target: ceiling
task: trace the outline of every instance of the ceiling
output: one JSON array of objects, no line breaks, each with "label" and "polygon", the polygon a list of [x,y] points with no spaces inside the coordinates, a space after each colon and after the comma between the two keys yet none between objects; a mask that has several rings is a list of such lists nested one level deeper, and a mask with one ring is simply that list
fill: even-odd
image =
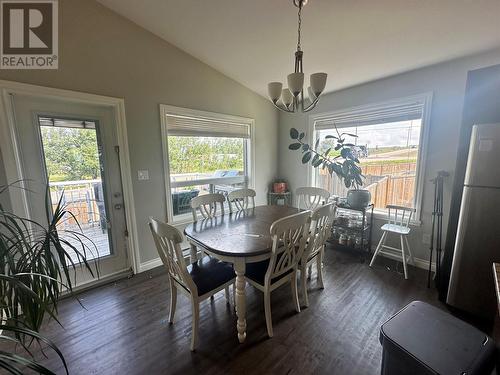
[{"label": "ceiling", "polygon": [[[500,46],[500,0],[309,0],[303,11],[303,31],[304,71],[306,75],[319,71],[329,73],[326,91],[332,91]],[[140,0],[97,0],[101,3],[230,77],[262,95],[267,95],[267,83],[275,80],[286,81],[286,75],[293,70],[293,55],[296,45],[296,9],[290,0]]]}]

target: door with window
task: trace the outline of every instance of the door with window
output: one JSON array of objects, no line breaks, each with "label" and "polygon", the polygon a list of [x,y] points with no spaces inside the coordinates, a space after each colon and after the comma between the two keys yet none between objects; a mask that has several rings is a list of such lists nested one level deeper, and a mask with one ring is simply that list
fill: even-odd
[{"label": "door with window", "polygon": [[[119,158],[113,109],[95,105],[71,103],[59,100],[17,94],[11,97],[16,119],[17,138],[22,160],[22,165],[28,188],[27,196],[30,217],[45,224],[59,203],[70,213],[58,224],[59,234],[76,247],[81,248],[81,244],[74,239],[73,231],[81,233],[85,246],[80,253],[85,252],[86,259],[98,265],[100,279],[125,272],[130,268],[126,245],[127,232],[123,199]],[[77,272],[77,284],[94,281],[88,272]],[[81,259],[69,245],[66,250],[71,261],[78,265]]]}]

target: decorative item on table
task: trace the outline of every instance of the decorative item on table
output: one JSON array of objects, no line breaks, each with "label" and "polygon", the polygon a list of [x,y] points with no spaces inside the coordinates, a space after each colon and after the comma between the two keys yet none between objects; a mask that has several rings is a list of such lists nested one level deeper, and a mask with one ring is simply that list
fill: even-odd
[{"label": "decorative item on table", "polygon": [[357,138],[357,135],[348,133],[340,133],[336,126],[334,126],[336,134],[332,134],[326,135],[324,139],[317,138],[313,147],[308,143],[304,141],[305,136],[305,132],[300,132],[294,128],[290,128],[290,137],[295,141],[289,145],[289,150],[302,150],[302,164],[311,163],[312,167],[326,169],[330,175],[334,174],[343,181],[346,188],[354,188],[348,191],[347,198],[347,202],[351,208],[361,209],[367,207],[371,201],[371,194],[368,190],[362,189],[364,177],[358,156],[355,150],[356,144],[346,142],[347,137]]},{"label": "decorative item on table", "polygon": [[287,191],[288,191],[287,183],[286,182],[281,180],[277,180],[277,181],[273,183],[273,192],[276,193],[284,193]]}]

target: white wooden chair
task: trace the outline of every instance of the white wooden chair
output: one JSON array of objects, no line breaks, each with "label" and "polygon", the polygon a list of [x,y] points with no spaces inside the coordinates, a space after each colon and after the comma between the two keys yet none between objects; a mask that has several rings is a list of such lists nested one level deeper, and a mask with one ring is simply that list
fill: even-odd
[{"label": "white wooden chair", "polygon": [[[370,263],[370,267],[372,266],[377,256],[381,254],[385,254],[391,257],[395,256],[395,253],[384,251],[386,249],[399,252],[401,256],[396,255],[403,263],[404,275],[405,279],[408,279],[407,270],[407,264],[410,260],[413,265],[414,263],[414,259],[412,255],[409,243],[407,238],[411,230],[409,226],[412,215],[417,211],[413,208],[393,205],[387,205],[388,213],[388,223],[384,224],[381,228],[383,232],[382,236],[373,255],[372,259]],[[401,248],[397,248],[385,245],[388,233],[392,233],[400,236],[400,240]]]},{"label": "white wooden chair", "polygon": [[[230,213],[236,212],[247,209],[251,207],[255,207],[255,200],[256,192],[252,189],[239,189],[233,191],[228,194],[228,198]],[[234,209],[233,207],[234,204]]]},{"label": "white wooden chair", "polygon": [[[191,200],[191,204],[193,219],[195,222],[198,220],[198,216],[197,212],[199,212],[203,219],[209,218],[213,218],[219,214],[224,216],[224,206],[225,198],[223,194],[214,193],[216,194],[209,194],[201,195],[196,197]],[[221,207],[218,211],[217,206]]]},{"label": "white wooden chair", "polygon": [[235,278],[235,274],[233,268],[227,264],[208,257],[203,258],[197,262],[186,266],[180,245],[183,241],[183,236],[177,229],[170,225],[159,221],[150,217],[149,224],[157,250],[162,261],[168,272],[171,296],[170,305],[169,322],[173,323],[176,306],[177,296],[177,289],[191,298],[192,312],[192,327],[191,350],[195,349],[198,337],[199,313],[199,303],[225,288],[226,299],[229,304],[229,285],[234,284]]},{"label": "white wooden chair", "polygon": [[324,255],[325,244],[331,233],[331,227],[335,216],[336,206],[333,202],[327,205],[321,206],[314,211],[311,216],[311,227],[307,247],[299,263],[301,286],[301,291],[304,301],[305,306],[309,306],[306,281],[307,277],[306,272],[308,270],[309,279],[311,276],[311,270],[313,262],[316,262],[317,274],[317,278],[320,288],[323,289],[324,287],[323,281],[322,266]]},{"label": "white wooden chair", "polygon": [[305,249],[309,231],[310,221],[310,211],[305,211],[277,220],[271,225],[270,232],[272,240],[272,254],[270,259],[262,262],[247,264],[245,276],[247,281],[256,288],[264,293],[264,300],[266,324],[269,338],[273,336],[271,309],[271,295],[272,291],[285,284],[290,282],[296,311],[300,313],[300,307],[297,289],[297,281],[296,277],[298,264]]},{"label": "white wooden chair", "polygon": [[297,199],[298,209],[313,210],[326,203],[330,197],[330,193],[326,190],[321,188],[313,187],[301,187],[296,189],[296,193]]}]

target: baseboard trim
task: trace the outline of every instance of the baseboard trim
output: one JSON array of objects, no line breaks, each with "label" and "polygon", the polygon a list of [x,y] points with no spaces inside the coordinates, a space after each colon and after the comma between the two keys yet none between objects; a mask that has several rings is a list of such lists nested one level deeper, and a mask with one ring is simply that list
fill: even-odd
[{"label": "baseboard trim", "polygon": [[141,273],[160,266],[163,264],[161,259],[162,258],[158,257],[151,260],[149,260],[145,262],[141,262],[139,266],[139,273]]},{"label": "baseboard trim", "polygon": [[[388,249],[384,249],[384,253],[380,253],[379,255],[389,259],[398,260],[396,261],[401,261],[401,256],[396,252],[393,253],[395,254],[391,254],[392,250]],[[429,261],[425,259],[417,258],[415,256],[414,260],[415,262],[414,266],[421,269],[428,270],[429,268]],[[435,273],[435,262],[432,262],[431,266],[431,270]],[[373,251],[375,250],[374,248]]]}]

